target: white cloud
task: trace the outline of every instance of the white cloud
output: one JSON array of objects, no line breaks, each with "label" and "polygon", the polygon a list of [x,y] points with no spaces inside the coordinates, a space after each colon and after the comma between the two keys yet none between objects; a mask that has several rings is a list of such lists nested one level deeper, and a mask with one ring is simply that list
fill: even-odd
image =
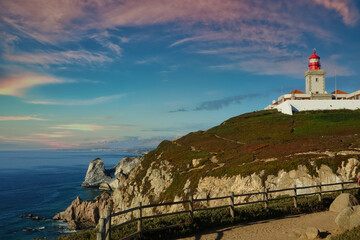
[{"label": "white cloud", "polygon": [[70,100],[71,99],[59,100],[37,100],[25,101],[25,102],[30,104],[49,105],[55,105],[74,106],[83,106],[99,104],[107,102],[113,100],[122,98],[126,96],[126,94],[116,94],[118,95],[103,96],[95,98],[89,99],[78,100],[74,99]]}]

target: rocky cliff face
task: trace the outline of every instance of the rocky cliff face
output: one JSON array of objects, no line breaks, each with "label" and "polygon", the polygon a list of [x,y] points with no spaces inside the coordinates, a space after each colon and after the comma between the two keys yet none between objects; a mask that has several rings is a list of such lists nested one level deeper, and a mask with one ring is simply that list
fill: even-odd
[{"label": "rocky cliff face", "polygon": [[76,198],[66,210],[57,214],[53,218],[53,220],[62,220],[69,223],[69,229],[83,229],[91,227],[95,227],[98,222],[100,218],[105,216],[106,206],[110,206],[110,202],[111,198],[110,194],[104,192],[100,197],[96,197],[93,201],[84,201],[78,197]]},{"label": "rocky cliff face", "polygon": [[110,174],[105,169],[103,161],[99,158],[96,158],[90,162],[86,175],[84,182],[82,183],[82,187],[99,187],[101,183],[108,182],[112,181],[111,180]]},{"label": "rocky cliff face", "polygon": [[[258,174],[254,173],[248,176],[236,175],[230,177],[226,176],[216,177],[213,176],[201,177],[196,186],[195,190],[191,192],[190,185],[192,184],[189,179],[182,185],[178,186],[177,192],[172,200],[179,201],[187,199],[190,193],[195,199],[201,198],[225,196],[232,192],[237,194],[262,191],[264,187],[272,190],[292,187],[295,185],[299,187],[319,184],[334,183],[356,179],[359,175],[359,169],[360,163],[358,159],[360,155],[360,151],[346,151],[348,152],[330,153],[335,155],[340,154],[346,158],[337,169],[336,172],[327,165],[323,164],[319,166],[314,165],[312,175],[307,166],[299,165],[296,169],[289,171],[281,170],[275,175],[268,175],[264,180],[264,170]],[[118,187],[114,192],[112,198],[114,202],[114,210],[115,212],[138,206],[139,201],[144,205],[156,202],[166,202],[161,198],[173,180],[173,166],[166,161],[161,161],[157,168],[153,162],[146,172],[145,178],[143,178],[140,185],[137,184],[136,179],[137,174],[141,171],[141,165],[126,179],[120,183]],[[146,209],[143,215],[150,214],[154,211],[159,212],[167,212],[184,210],[185,205],[175,205],[167,207],[159,207],[155,209]],[[213,207],[228,204],[228,199],[224,200],[203,202],[199,204],[204,207]],[[262,196],[256,195],[256,196],[236,198],[236,202],[247,202],[251,201],[262,200]],[[121,222],[132,217],[128,214],[114,219],[114,222]],[[302,189],[297,192],[303,194],[317,191],[317,189]],[[281,192],[271,194],[271,197],[275,197],[285,194],[294,194],[291,192]],[[324,190],[340,189],[340,186],[323,187]]]}]

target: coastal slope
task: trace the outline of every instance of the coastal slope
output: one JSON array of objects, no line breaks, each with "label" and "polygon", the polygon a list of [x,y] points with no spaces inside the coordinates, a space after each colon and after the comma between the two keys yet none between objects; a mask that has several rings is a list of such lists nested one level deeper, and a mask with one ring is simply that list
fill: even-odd
[{"label": "coastal slope", "polygon": [[[358,176],[360,149],[360,111],[337,110],[331,111],[301,112],[292,116],[282,114],[276,111],[262,111],[243,114],[229,119],[217,126],[205,131],[192,132],[178,139],[170,141],[164,141],[154,150],[145,155],[138,166],[127,176],[122,176],[111,197],[111,207],[113,212],[119,211],[138,206],[139,202],[146,204],[188,199],[191,194],[195,198],[202,198],[228,195],[231,191],[237,193],[260,191],[265,187],[269,189],[285,188],[294,186],[315,185],[320,182],[325,183],[331,183],[353,179]],[[185,205],[170,206],[154,210],[160,212],[166,212],[184,209]],[[203,202],[204,207],[225,204],[220,201]],[[131,218],[130,214],[121,217],[113,218],[115,223]],[[247,198],[238,198],[240,202],[256,200]],[[149,212],[143,214],[150,214],[153,210],[148,208]]]}]

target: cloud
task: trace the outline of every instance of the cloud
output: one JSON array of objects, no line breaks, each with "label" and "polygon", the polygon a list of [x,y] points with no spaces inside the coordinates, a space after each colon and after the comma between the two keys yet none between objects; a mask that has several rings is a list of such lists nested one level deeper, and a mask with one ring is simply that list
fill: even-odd
[{"label": "cloud", "polygon": [[127,95],[125,94],[116,94],[118,95],[103,96],[95,98],[90,99],[78,100],[74,99],[70,100],[69,99],[65,100],[60,100],[56,101],[52,100],[37,100],[25,101],[25,102],[30,104],[49,105],[55,105],[74,106],[84,106],[98,104],[104,103],[113,100],[121,98]]},{"label": "cloud", "polygon": [[92,53],[88,51],[84,50],[80,50],[76,51],[72,51],[54,52],[55,51],[48,52],[28,53],[24,53],[16,55],[8,54],[4,54],[4,57],[8,60],[15,62],[25,63],[30,64],[41,64],[45,65],[52,64],[68,64],[76,62],[81,64],[92,63],[99,63],[108,62],[112,61],[112,59],[100,53]]},{"label": "cloud", "polygon": [[38,75],[34,73],[22,73],[24,74],[13,75],[7,76],[1,79],[0,80],[0,95],[22,96],[27,89],[40,85],[58,83],[63,83],[68,81],[49,76],[42,75]]},{"label": "cloud", "polygon": [[255,98],[261,96],[260,94],[246,94],[244,95],[239,95],[211,101],[205,101],[199,104],[194,110],[195,111],[208,110],[206,111],[213,110],[218,110],[228,106],[231,104],[235,104],[233,103],[239,104],[243,101],[241,100]]},{"label": "cloud", "polygon": [[0,116],[0,121],[11,121],[32,120],[42,121],[46,121],[46,119],[30,116]]},{"label": "cloud", "polygon": [[181,112],[187,112],[189,111],[184,108],[178,108],[180,109],[168,111],[168,113],[172,113]]},{"label": "cloud", "polygon": [[348,25],[355,25],[359,19],[360,15],[358,10],[354,4],[349,0],[341,0],[343,1],[335,0],[314,0],[314,3],[321,5],[330,10],[334,10],[340,14],[343,19],[344,23]]},{"label": "cloud", "polygon": [[91,124],[63,124],[61,125],[54,126],[49,128],[54,129],[60,129],[71,130],[88,131],[93,131],[100,130],[104,129],[104,127],[99,125]]},{"label": "cloud", "polygon": [[[135,1],[131,0],[120,1],[112,0],[107,1],[89,0],[74,1],[70,0],[60,1],[49,1],[41,0],[27,1],[13,0],[13,1],[0,1],[0,13],[3,21],[24,35],[42,42],[54,44],[59,41],[74,41],[84,38],[86,32],[95,30],[101,31],[118,27],[154,25],[173,23],[190,29],[194,27],[196,33],[199,28],[209,29],[214,26],[219,29],[227,29],[233,32],[252,32],[257,34],[262,41],[267,34],[265,28],[257,30],[255,25],[268,27],[277,26],[273,36],[280,30],[285,29],[298,33],[313,31],[311,25],[314,21],[319,9],[312,10],[306,7],[313,4],[313,0],[295,1],[288,1],[244,0],[240,1],[228,0],[200,0],[196,1],[188,0],[181,1],[173,0],[139,0]],[[345,24],[353,25],[359,20],[359,14],[351,0],[340,1],[332,0],[314,0],[318,5],[323,5],[325,9],[337,11],[343,18]],[[175,46],[188,41],[201,40],[202,36],[194,35],[175,41],[171,46]],[[304,11],[308,11],[307,18],[304,18]],[[317,27],[319,34],[322,28]]]},{"label": "cloud", "polygon": [[36,133],[32,134],[32,136],[40,138],[61,138],[65,137],[72,136],[72,133],[68,131],[58,131],[60,132],[44,133]]},{"label": "cloud", "polygon": [[[57,140],[59,138],[55,138],[41,137],[33,136],[15,137],[11,137],[1,136],[0,134],[0,142],[13,143],[18,144],[25,143],[28,145],[35,144],[39,144],[43,146],[48,146],[44,149],[68,149],[76,147],[76,144],[71,143],[67,143],[61,142]],[[35,146],[38,147],[40,146]]]}]

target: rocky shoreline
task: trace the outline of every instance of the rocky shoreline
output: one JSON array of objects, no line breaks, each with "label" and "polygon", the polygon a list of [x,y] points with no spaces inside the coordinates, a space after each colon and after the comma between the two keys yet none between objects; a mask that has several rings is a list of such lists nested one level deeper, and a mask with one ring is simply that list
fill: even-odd
[{"label": "rocky shoreline", "polygon": [[143,156],[138,156],[136,157],[125,157],[114,167],[110,169],[105,169],[102,159],[98,158],[93,159],[90,163],[84,181],[81,186],[83,187],[98,188],[105,191],[101,195],[96,197],[91,201],[83,201],[79,196],[74,200],[66,210],[57,214],[53,218],[53,220],[59,220],[70,223],[66,229],[70,230],[87,229],[96,226],[101,216],[104,216],[106,209],[112,205],[111,194],[106,191],[111,191],[115,190],[121,181],[125,181],[130,173],[138,166],[143,158]]}]

